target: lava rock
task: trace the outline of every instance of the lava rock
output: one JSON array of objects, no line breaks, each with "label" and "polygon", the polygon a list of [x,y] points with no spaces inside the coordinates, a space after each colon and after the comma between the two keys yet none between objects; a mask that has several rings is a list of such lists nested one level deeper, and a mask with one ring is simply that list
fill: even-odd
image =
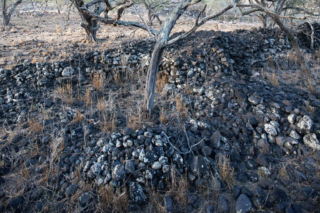
[{"label": "lava rock", "polygon": [[79,204],[81,208],[82,206],[82,208],[88,205],[88,202],[89,204],[92,200],[92,197],[90,193],[88,192],[86,192],[82,194],[79,198]]}]

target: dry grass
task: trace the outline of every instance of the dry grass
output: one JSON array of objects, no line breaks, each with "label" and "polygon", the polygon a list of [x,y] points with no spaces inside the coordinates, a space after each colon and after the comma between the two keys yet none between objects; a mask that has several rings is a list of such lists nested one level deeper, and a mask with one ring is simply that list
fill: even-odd
[{"label": "dry grass", "polygon": [[32,61],[30,62],[34,64],[39,61],[38,60],[38,59],[34,57],[33,57]]},{"label": "dry grass", "polygon": [[94,73],[92,77],[92,84],[95,89],[99,91],[103,91],[105,86],[105,78],[102,74],[98,73]]},{"label": "dry grass", "polygon": [[54,169],[54,162],[58,160],[60,155],[62,154],[64,147],[64,139],[62,138],[56,138],[58,139],[53,140],[50,145],[51,152],[50,161],[50,166],[52,172]]},{"label": "dry grass", "polygon": [[104,98],[100,98],[102,99],[98,100],[97,107],[99,110],[99,111],[103,113],[104,112],[106,112],[107,106],[107,104]]},{"label": "dry grass", "polygon": [[163,88],[165,85],[166,84],[168,83],[169,76],[164,70],[163,72],[159,72],[157,75],[156,88],[157,92],[161,92]]},{"label": "dry grass", "polygon": [[169,119],[168,116],[165,112],[163,108],[162,109],[160,115],[160,119],[159,117],[161,124],[163,124],[167,123]]},{"label": "dry grass", "polygon": [[91,92],[89,88],[87,88],[84,96],[84,101],[86,105],[87,106],[91,105]]},{"label": "dry grass", "polygon": [[125,187],[121,193],[121,188],[115,189],[112,185],[108,185],[100,188],[99,204],[98,209],[100,209],[102,213],[103,212],[115,212],[120,213],[129,211],[129,207],[128,194]]},{"label": "dry grass", "polygon": [[61,100],[65,103],[68,104],[72,104],[74,101],[73,96],[72,85],[73,84],[69,83],[64,85],[60,87],[57,87],[56,89],[56,93]]},{"label": "dry grass", "polygon": [[31,133],[39,133],[43,131],[43,126],[39,124],[35,118],[31,118],[33,119],[29,119],[27,120],[29,127],[29,129]]},{"label": "dry grass", "polygon": [[187,115],[187,111],[188,113],[187,109],[184,104],[181,97],[176,97],[175,101],[176,103],[176,108],[178,112],[180,112],[182,117],[186,117]]},{"label": "dry grass", "polygon": [[272,75],[268,77],[269,80],[272,85],[277,87],[278,86],[279,86],[278,78],[275,72],[275,70]]},{"label": "dry grass", "polygon": [[101,128],[101,130],[105,132],[110,133],[114,132],[114,131],[116,128],[116,119],[114,115],[110,116],[104,116],[103,119],[104,120],[103,124]]},{"label": "dry grass", "polygon": [[73,121],[73,123],[80,123],[84,120],[85,116],[82,114],[80,113],[82,112],[76,111],[76,117]]},{"label": "dry grass", "polygon": [[218,164],[218,169],[219,167],[220,174],[222,178],[227,185],[228,189],[231,191],[233,187],[235,182],[234,175],[234,168],[231,168],[229,162],[230,160],[221,156],[220,156]]}]

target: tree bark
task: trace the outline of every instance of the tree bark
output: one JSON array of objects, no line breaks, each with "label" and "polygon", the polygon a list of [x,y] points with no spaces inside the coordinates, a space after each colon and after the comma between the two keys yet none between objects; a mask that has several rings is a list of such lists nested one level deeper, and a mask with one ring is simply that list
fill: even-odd
[{"label": "tree bark", "polygon": [[157,74],[158,70],[159,70],[159,66],[164,47],[162,44],[156,43],[156,44],[153,51],[149,67],[148,68],[147,80],[146,93],[147,97],[145,97],[146,99],[146,109],[150,114],[153,112],[154,104],[154,99]]}]

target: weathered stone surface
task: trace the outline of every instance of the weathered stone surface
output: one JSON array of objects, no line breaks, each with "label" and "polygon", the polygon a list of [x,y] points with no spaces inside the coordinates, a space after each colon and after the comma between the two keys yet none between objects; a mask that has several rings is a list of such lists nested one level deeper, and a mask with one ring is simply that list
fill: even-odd
[{"label": "weathered stone surface", "polygon": [[313,133],[309,134],[311,133],[308,134],[303,137],[303,139],[304,143],[309,147],[315,150],[320,150],[320,144],[316,136],[317,135]]}]

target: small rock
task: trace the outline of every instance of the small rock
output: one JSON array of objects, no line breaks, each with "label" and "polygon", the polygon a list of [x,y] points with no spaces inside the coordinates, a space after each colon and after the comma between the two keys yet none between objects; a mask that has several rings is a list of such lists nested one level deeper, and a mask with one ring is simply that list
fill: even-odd
[{"label": "small rock", "polygon": [[171,197],[172,196],[167,195],[166,197],[165,195],[164,201],[166,210],[169,212],[173,212],[173,201]]},{"label": "small rock", "polygon": [[313,124],[313,122],[309,116],[305,115],[298,123],[297,125],[300,129],[305,130],[310,130]]},{"label": "small rock", "polygon": [[264,124],[264,128],[265,132],[269,134],[269,135],[276,136],[277,134],[277,130],[276,129],[273,125],[269,124]]},{"label": "small rock", "polygon": [[252,208],[252,204],[250,200],[245,194],[241,194],[237,200],[236,203],[236,212],[239,213],[246,213],[250,212]]},{"label": "small rock", "polygon": [[63,69],[65,70],[62,71],[62,76],[65,77],[71,77],[73,75],[74,71],[75,70],[71,67],[67,67]]},{"label": "small rock", "polygon": [[260,98],[259,98],[255,96],[250,96],[248,99],[250,103],[252,103],[254,105],[258,105],[260,102]]},{"label": "small rock", "polygon": [[320,150],[320,145],[318,140],[316,136],[316,134],[312,133],[310,134],[308,134],[303,137],[303,141],[305,144],[306,145],[311,148],[315,150]]},{"label": "small rock", "polygon": [[218,201],[218,212],[221,213],[229,213],[230,210],[227,202],[224,196],[219,196]]},{"label": "small rock", "polygon": [[72,195],[76,192],[77,188],[77,184],[71,184],[67,189],[65,193],[66,197],[68,197]]},{"label": "small rock", "polygon": [[147,197],[143,191],[143,189],[141,185],[138,183],[132,182],[129,184],[130,196],[131,201],[137,204],[144,204],[146,201]]},{"label": "small rock", "polygon": [[296,120],[296,116],[297,118],[296,114],[290,114],[290,116],[289,114],[287,118],[289,122],[289,123],[294,124]]},{"label": "small rock", "polygon": [[86,192],[82,194],[79,198],[79,205],[82,207],[84,207],[88,205],[88,204],[92,199],[92,197],[90,193],[88,192]]},{"label": "small rock", "polygon": [[161,168],[162,165],[161,164],[159,161],[157,161],[152,164],[152,168],[156,170]]},{"label": "small rock", "polygon": [[116,165],[112,172],[112,179],[117,182],[121,180],[123,178],[125,171],[125,169],[123,165],[119,164],[117,165]]}]

